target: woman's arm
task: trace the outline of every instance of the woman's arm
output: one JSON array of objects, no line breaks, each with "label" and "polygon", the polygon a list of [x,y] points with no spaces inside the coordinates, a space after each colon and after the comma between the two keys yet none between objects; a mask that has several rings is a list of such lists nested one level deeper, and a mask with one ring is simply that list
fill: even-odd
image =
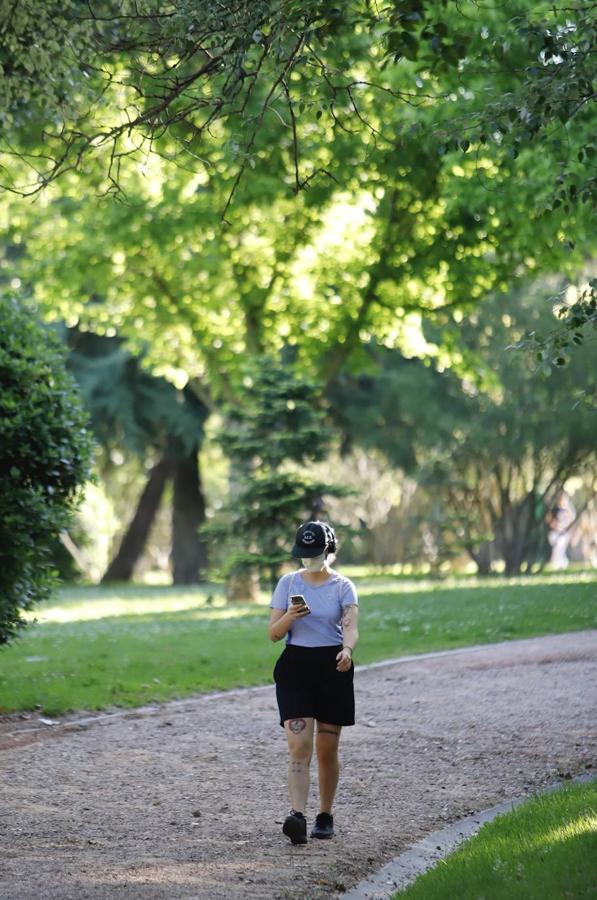
[{"label": "woman's arm", "polygon": [[355,603],[344,607],[342,615],[343,645],[343,649],[337,656],[338,663],[337,668],[340,671],[348,671],[352,661],[352,656],[359,637],[358,628],[358,607]]},{"label": "woman's arm", "polygon": [[348,648],[353,652],[359,639],[358,624],[358,607],[355,603],[344,607],[342,618],[343,640],[343,648]]},{"label": "woman's arm", "polygon": [[268,634],[271,641],[276,642],[285,637],[290,627],[290,623],[285,621],[286,619],[287,613],[280,609],[272,609],[271,612]]},{"label": "woman's arm", "polygon": [[299,606],[295,606],[291,604],[286,612],[280,609],[275,608],[271,610],[270,620],[268,632],[270,640],[276,642],[283,639],[291,628],[295,620],[309,614],[309,610]]}]

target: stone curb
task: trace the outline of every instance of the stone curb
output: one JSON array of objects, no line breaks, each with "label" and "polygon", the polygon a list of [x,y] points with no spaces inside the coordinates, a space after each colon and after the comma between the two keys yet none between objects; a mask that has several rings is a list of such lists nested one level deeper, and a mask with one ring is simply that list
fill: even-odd
[{"label": "stone curb", "polygon": [[349,890],[339,895],[345,900],[388,900],[398,891],[407,887],[420,875],[429,870],[466,840],[476,834],[482,825],[491,821],[501,814],[509,812],[534,796],[549,793],[560,788],[565,784],[591,782],[596,777],[594,773],[581,775],[569,780],[556,782],[527,795],[503,802],[460,820],[428,835],[382,868]]}]

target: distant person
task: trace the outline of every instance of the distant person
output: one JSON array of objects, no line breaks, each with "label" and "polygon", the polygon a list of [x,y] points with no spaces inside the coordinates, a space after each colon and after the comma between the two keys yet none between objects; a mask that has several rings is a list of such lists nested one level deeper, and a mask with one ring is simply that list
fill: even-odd
[{"label": "distant person", "polygon": [[560,491],[557,497],[556,503],[550,512],[548,519],[548,541],[552,549],[551,551],[550,564],[555,570],[562,570],[567,568],[569,564],[567,551],[571,538],[571,528],[576,516],[576,512],[566,491]]},{"label": "distant person", "polygon": [[294,844],[305,844],[307,840],[306,810],[315,727],[317,722],[315,742],[318,763],[320,806],[311,834],[311,838],[328,839],[334,836],[332,808],[339,777],[338,748],[342,726],[354,725],[355,719],[352,658],[357,639],[358,597],[353,583],[330,567],[336,556],[336,536],[329,524],[316,520],[300,525],[291,555],[302,561],[302,568],[281,578],[272,596],[269,635],[272,642],[286,638],[286,646],[275,666],[274,677],[281,724],[285,729],[289,752],[288,780],[291,809],[281,828]]}]

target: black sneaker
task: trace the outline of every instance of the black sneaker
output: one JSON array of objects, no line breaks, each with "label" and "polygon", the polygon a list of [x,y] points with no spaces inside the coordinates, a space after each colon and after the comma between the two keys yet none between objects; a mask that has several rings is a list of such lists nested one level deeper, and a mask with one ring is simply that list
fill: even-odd
[{"label": "black sneaker", "polygon": [[316,818],[315,824],[311,832],[311,837],[321,839],[329,839],[334,836],[333,821],[333,815],[324,812],[318,814]]},{"label": "black sneaker", "polygon": [[292,811],[285,819],[282,830],[284,834],[288,836],[293,844],[307,844],[307,829],[306,820],[303,813]]}]

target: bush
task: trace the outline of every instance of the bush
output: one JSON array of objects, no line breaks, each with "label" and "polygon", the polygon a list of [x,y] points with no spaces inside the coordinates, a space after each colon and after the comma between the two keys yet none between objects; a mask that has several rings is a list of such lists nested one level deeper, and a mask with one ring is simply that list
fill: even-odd
[{"label": "bush", "polygon": [[33,309],[9,297],[0,297],[0,645],[7,643],[25,624],[22,613],[50,594],[55,578],[51,560],[51,551],[61,530],[66,528],[80,494],[79,488],[89,475],[91,439],[86,429],[87,420],[73,382],[64,367],[64,353],[59,339],[37,319]]}]

